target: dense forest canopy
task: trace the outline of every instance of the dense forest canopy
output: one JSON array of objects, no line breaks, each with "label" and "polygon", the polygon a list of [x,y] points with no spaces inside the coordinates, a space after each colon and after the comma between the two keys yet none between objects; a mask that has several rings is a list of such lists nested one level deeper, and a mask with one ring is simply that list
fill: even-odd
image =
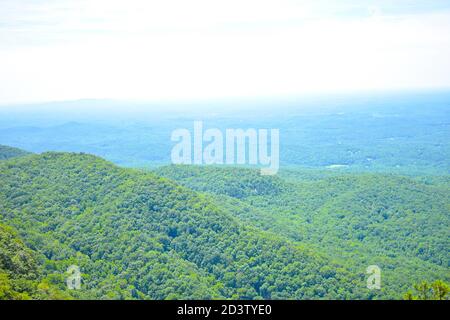
[{"label": "dense forest canopy", "polygon": [[2,145],[0,145],[0,160],[10,159],[11,158],[23,156],[29,154],[29,153],[20,149]]},{"label": "dense forest canopy", "polygon": [[2,184],[0,188],[0,207],[3,221],[17,228],[27,245],[40,253],[44,266],[43,275],[55,280],[54,285],[63,288],[64,283],[56,281],[69,265],[76,264],[83,270],[85,290],[76,293],[91,298],[151,298],[155,299],[184,298],[278,298],[295,299],[319,297],[328,298],[355,298],[369,296],[361,273],[351,273],[342,266],[322,254],[278,236],[244,224],[214,203],[213,199],[180,186],[173,182],[155,175],[117,167],[94,156],[78,154],[47,153],[4,162],[0,166]]},{"label": "dense forest canopy", "polygon": [[[417,283],[424,281],[449,281],[448,231],[449,221],[449,178],[405,177],[394,175],[343,173],[303,170],[286,171],[275,177],[261,177],[258,170],[248,169],[186,166],[166,166],[152,172],[122,168],[95,156],[85,154],[48,152],[0,161],[0,240],[0,294],[7,299],[69,299],[76,298],[99,299],[207,299],[225,298],[248,299],[400,299]],[[383,271],[383,285],[380,291],[366,288],[366,266],[378,263]],[[79,266],[82,273],[82,289],[68,291],[66,284],[66,269],[73,264]]]}]

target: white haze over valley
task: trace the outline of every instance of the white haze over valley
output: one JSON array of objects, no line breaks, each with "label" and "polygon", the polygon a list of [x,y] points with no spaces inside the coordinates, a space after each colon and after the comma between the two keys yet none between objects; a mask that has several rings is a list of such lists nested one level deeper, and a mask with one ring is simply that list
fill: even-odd
[{"label": "white haze over valley", "polygon": [[421,89],[450,88],[450,6],[447,1],[312,1],[266,0],[226,1],[198,0],[189,1],[175,0],[162,1],[50,0],[0,0],[0,104],[87,99],[99,99],[157,101],[180,101],[200,99],[271,97],[317,93],[332,93],[379,90]]}]

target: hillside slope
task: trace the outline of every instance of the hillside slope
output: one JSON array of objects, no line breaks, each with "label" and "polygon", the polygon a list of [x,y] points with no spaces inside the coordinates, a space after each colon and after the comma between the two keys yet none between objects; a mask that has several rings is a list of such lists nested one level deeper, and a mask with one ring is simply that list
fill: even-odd
[{"label": "hillside slope", "polygon": [[25,155],[30,154],[30,153],[20,149],[3,145],[0,145],[0,160],[10,159],[11,158],[20,157]]},{"label": "hillside slope", "polygon": [[0,300],[10,299],[18,300],[41,299],[69,299],[73,298],[69,294],[65,293],[52,283],[51,279],[45,278],[39,265],[37,258],[37,253],[27,247],[12,228],[0,223]]},{"label": "hillside slope", "polygon": [[186,166],[168,166],[155,170],[157,174],[170,178],[185,186],[211,195],[220,206],[245,223],[315,248],[340,261],[350,270],[360,270],[372,264],[378,265],[383,269],[384,291],[388,297],[398,297],[414,283],[426,279],[449,279],[450,209],[449,179],[445,177],[422,177],[416,179],[394,175],[341,173],[297,170],[275,177],[256,177],[258,170]]},{"label": "hillside slope", "polygon": [[70,264],[79,265],[83,274],[83,290],[73,293],[75,297],[88,298],[129,299],[143,298],[152,299],[199,299],[222,298],[253,299],[303,299],[318,298],[335,299],[370,298],[375,296],[365,288],[364,270],[350,272],[321,253],[276,235],[245,225],[228,211],[219,207],[210,196],[202,195],[153,174],[123,169],[92,155],[60,153],[46,153],[0,162],[0,221],[16,228],[28,246],[40,255],[44,274],[52,278],[56,285],[63,286],[61,276]]}]

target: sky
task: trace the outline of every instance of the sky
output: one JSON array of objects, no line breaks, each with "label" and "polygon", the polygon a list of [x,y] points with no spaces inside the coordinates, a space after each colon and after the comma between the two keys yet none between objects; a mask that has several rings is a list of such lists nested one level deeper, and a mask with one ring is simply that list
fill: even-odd
[{"label": "sky", "polygon": [[271,0],[189,0],[166,0],[162,1],[136,0],[120,1],[110,0],[0,0],[0,104],[86,99],[110,99],[154,101],[180,101],[192,99],[212,99],[248,97],[271,97],[317,93],[450,88],[450,1],[416,0],[375,1],[365,0]]}]

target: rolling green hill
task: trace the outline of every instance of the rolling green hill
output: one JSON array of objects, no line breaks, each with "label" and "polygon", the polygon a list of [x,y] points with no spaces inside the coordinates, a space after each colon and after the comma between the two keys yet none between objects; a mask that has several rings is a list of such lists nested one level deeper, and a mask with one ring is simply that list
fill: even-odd
[{"label": "rolling green hill", "polygon": [[[110,299],[201,299],[224,298],[249,299],[308,299],[312,298],[339,299],[373,298],[378,295],[366,289],[364,270],[351,270],[325,253],[272,232],[268,232],[243,222],[229,210],[218,205],[211,196],[193,191],[155,174],[120,168],[99,158],[87,154],[45,153],[3,161],[0,165],[0,215],[2,222],[17,229],[25,244],[36,253],[43,277],[59,290],[64,290],[64,273],[69,265],[79,265],[83,274],[83,290],[70,292],[75,298]],[[272,187],[263,183],[266,189]]]},{"label": "rolling green hill", "polygon": [[255,177],[258,171],[246,169],[182,166],[168,166],[156,170],[157,174],[170,178],[187,187],[207,193],[236,217],[246,223],[324,252],[355,272],[373,264],[380,266],[383,270],[384,284],[382,291],[387,297],[397,297],[414,283],[426,279],[450,279],[448,249],[450,245],[449,235],[450,217],[450,180],[447,176],[411,178],[395,175],[342,173],[323,171],[299,170],[282,172],[280,177]]},{"label": "rolling green hill", "polygon": [[64,292],[52,284],[51,280],[45,278],[42,272],[42,268],[39,264],[37,258],[38,254],[26,246],[17,234],[17,232],[10,227],[0,224],[0,300],[11,299],[18,300],[41,299],[51,299],[55,300],[64,299],[73,299],[70,295]]},{"label": "rolling green hill", "polygon": [[9,158],[20,157],[29,154],[31,154],[30,153],[17,148],[1,145],[0,146],[0,160],[11,159]]},{"label": "rolling green hill", "polygon": [[[95,156],[85,154],[48,152],[44,154],[10,158],[0,162],[0,299],[191,299],[399,299],[418,282],[440,280],[449,282],[449,225],[450,201],[448,176],[433,176],[407,177],[385,174],[369,174],[299,169],[282,171],[279,176],[261,176],[258,170],[237,168],[182,166],[166,166],[151,172],[122,168]],[[380,291],[366,289],[366,267],[375,264],[381,267],[383,285]],[[82,272],[82,290],[68,290],[65,283],[69,265],[78,265]]]}]

